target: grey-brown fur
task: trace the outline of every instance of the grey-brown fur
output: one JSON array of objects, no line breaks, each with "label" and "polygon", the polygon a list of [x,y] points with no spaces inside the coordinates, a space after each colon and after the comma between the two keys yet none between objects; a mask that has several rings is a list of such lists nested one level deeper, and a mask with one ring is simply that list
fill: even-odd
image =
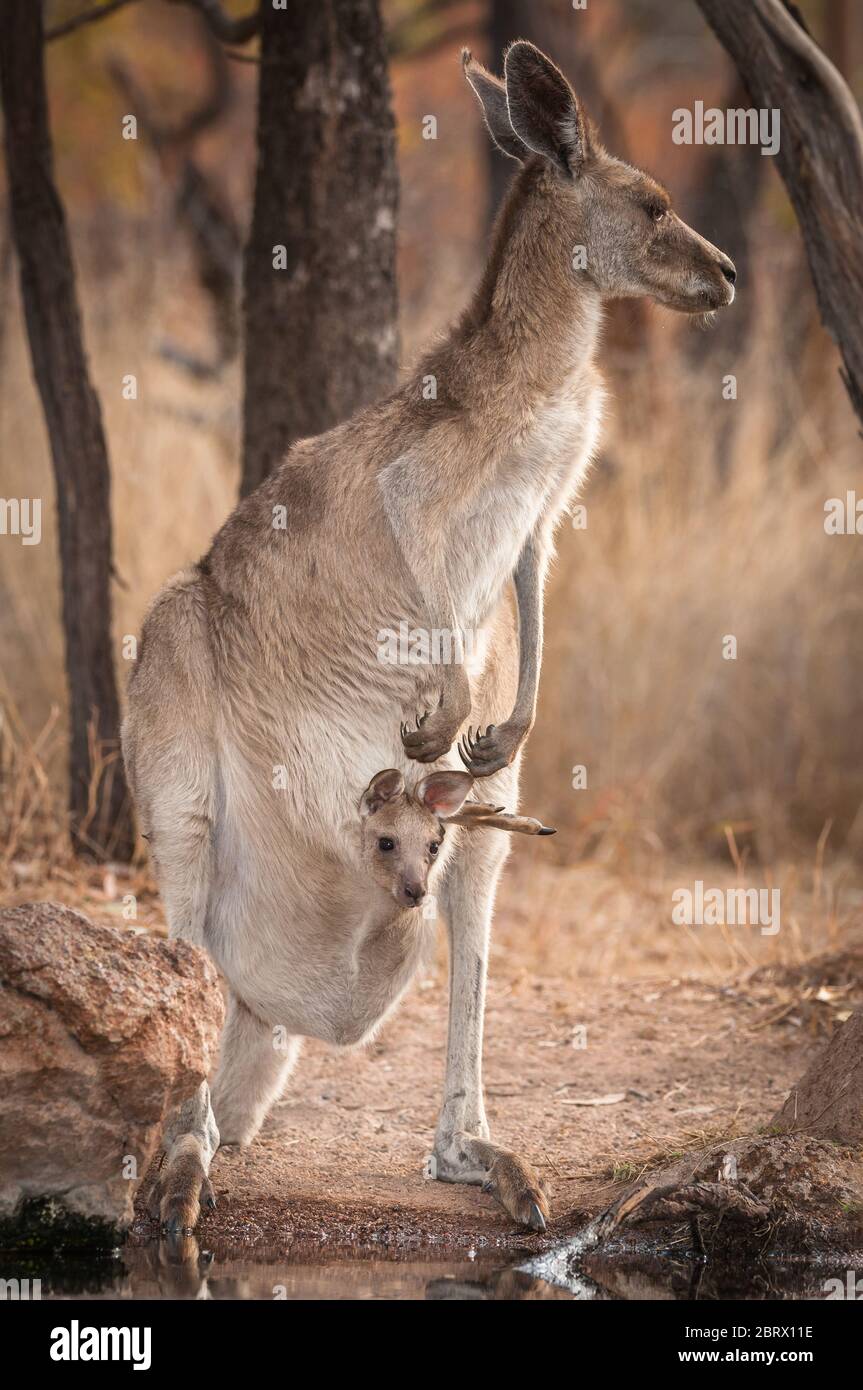
[{"label": "grey-brown fur", "polygon": [[[171,932],[204,943],[225,975],[232,995],[211,1106],[207,1085],[170,1128],[162,1174],[162,1217],[167,1224],[192,1224],[215,1144],[251,1140],[284,1085],[305,1035],[348,1046],[367,1040],[402,996],[434,938],[434,921],[393,899],[392,885],[369,876],[356,806],[378,768],[394,769],[414,794],[421,762],[453,771],[460,755],[493,807],[516,808],[521,747],[534,719],[542,636],[542,592],[556,524],[585,474],[599,434],[603,388],[594,360],[604,298],[645,293],[674,308],[699,313],[731,302],[731,262],[664,209],[668,197],[652,180],[604,154],[563,78],[542,54],[520,42],[507,52],[507,88],[468,59],[465,66],[496,140],[523,163],[498,224],[488,267],[462,320],[398,392],[323,436],[296,444],[273,475],[235,509],[202,562],[169,582],[145,620],[140,659],[130,684],[123,748],[144,832],[148,834]],[[487,1183],[513,1218],[540,1229],[549,1213],[542,1186],[529,1164],[491,1143],[483,1106],[481,1064],[486,963],[494,895],[509,841],[499,828],[472,834],[453,824],[444,839],[433,871],[451,945],[450,1017],[444,1097],[434,1144],[435,1174],[444,1180]],[[465,664],[391,664],[379,660],[378,634],[403,622],[413,629],[481,632],[480,645]],[[572,270],[573,246],[587,248],[587,269]],[[436,400],[422,394],[429,376],[437,382]]]}]

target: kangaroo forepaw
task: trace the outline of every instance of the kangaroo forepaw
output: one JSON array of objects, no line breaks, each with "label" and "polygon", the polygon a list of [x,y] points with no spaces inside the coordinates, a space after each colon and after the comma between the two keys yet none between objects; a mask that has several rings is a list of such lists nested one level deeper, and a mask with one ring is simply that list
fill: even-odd
[{"label": "kangaroo forepaw", "polygon": [[507,721],[499,726],[489,725],[484,734],[470,727],[459,743],[459,753],[462,761],[469,772],[476,778],[488,776],[510,765],[527,734],[527,728]]},{"label": "kangaroo forepaw", "polygon": [[449,712],[442,697],[435,708],[423,712],[416,720],[416,727],[412,729],[408,723],[402,723],[400,727],[401,740],[406,754],[412,759],[425,763],[436,761],[448,752],[457,734],[461,721]]}]

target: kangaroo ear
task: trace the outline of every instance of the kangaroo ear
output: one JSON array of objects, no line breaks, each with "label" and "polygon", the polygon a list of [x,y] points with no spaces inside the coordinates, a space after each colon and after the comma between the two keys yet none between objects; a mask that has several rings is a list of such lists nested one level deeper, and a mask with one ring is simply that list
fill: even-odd
[{"label": "kangaroo ear", "polygon": [[509,47],[505,57],[505,79],[510,121],[518,137],[532,150],[544,156],[569,178],[577,176],[588,152],[587,122],[577,97],[559,69],[534,45],[524,40],[518,40]]},{"label": "kangaroo ear", "polygon": [[384,804],[397,798],[403,794],[405,789],[404,781],[401,773],[395,769],[388,769],[380,772],[372,779],[362,796],[359,807],[361,816],[366,817],[376,813]]},{"label": "kangaroo ear", "polygon": [[505,84],[472,58],[470,51],[466,48],[461,51],[464,72],[480,103],[487,128],[494,142],[503,153],[522,162],[530,152],[514,131],[510,119]]},{"label": "kangaroo ear", "polygon": [[424,807],[442,818],[455,814],[462,806],[473,785],[473,779],[469,773],[456,770],[436,772],[429,775],[417,785],[415,796]]}]

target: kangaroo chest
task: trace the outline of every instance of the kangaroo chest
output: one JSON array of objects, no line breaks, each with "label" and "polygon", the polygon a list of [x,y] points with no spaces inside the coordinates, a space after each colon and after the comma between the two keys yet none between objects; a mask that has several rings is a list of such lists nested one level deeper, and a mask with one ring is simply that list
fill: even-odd
[{"label": "kangaroo chest", "polygon": [[511,576],[527,539],[539,525],[551,531],[584,479],[598,441],[602,409],[603,394],[600,380],[591,373],[590,378],[571,381],[537,406],[526,429],[501,461],[492,485],[476,498],[454,527],[448,573],[457,610],[465,625],[481,624],[499,600],[502,589]]}]

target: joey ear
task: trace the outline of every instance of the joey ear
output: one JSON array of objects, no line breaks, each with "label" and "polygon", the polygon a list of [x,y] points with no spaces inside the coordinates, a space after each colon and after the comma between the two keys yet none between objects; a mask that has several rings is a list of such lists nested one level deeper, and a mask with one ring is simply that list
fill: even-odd
[{"label": "joey ear", "polygon": [[472,58],[470,51],[466,48],[461,51],[464,72],[480,103],[487,128],[494,142],[503,153],[522,162],[527,156],[529,151],[513,129],[510,119],[505,86],[503,82]]},{"label": "joey ear", "polygon": [[394,800],[403,794],[405,787],[402,775],[397,769],[386,769],[375,775],[362,795],[359,808],[361,816],[366,817],[376,813],[387,802]]},{"label": "joey ear", "polygon": [[570,177],[577,176],[588,152],[587,123],[578,99],[564,75],[538,48],[524,40],[517,40],[508,49],[505,58],[505,81],[511,125],[523,143],[552,162],[561,172]]},{"label": "joey ear", "polygon": [[415,797],[427,809],[444,819],[456,813],[462,806],[473,785],[473,778],[466,772],[455,770],[435,772],[424,778],[416,788]]}]

